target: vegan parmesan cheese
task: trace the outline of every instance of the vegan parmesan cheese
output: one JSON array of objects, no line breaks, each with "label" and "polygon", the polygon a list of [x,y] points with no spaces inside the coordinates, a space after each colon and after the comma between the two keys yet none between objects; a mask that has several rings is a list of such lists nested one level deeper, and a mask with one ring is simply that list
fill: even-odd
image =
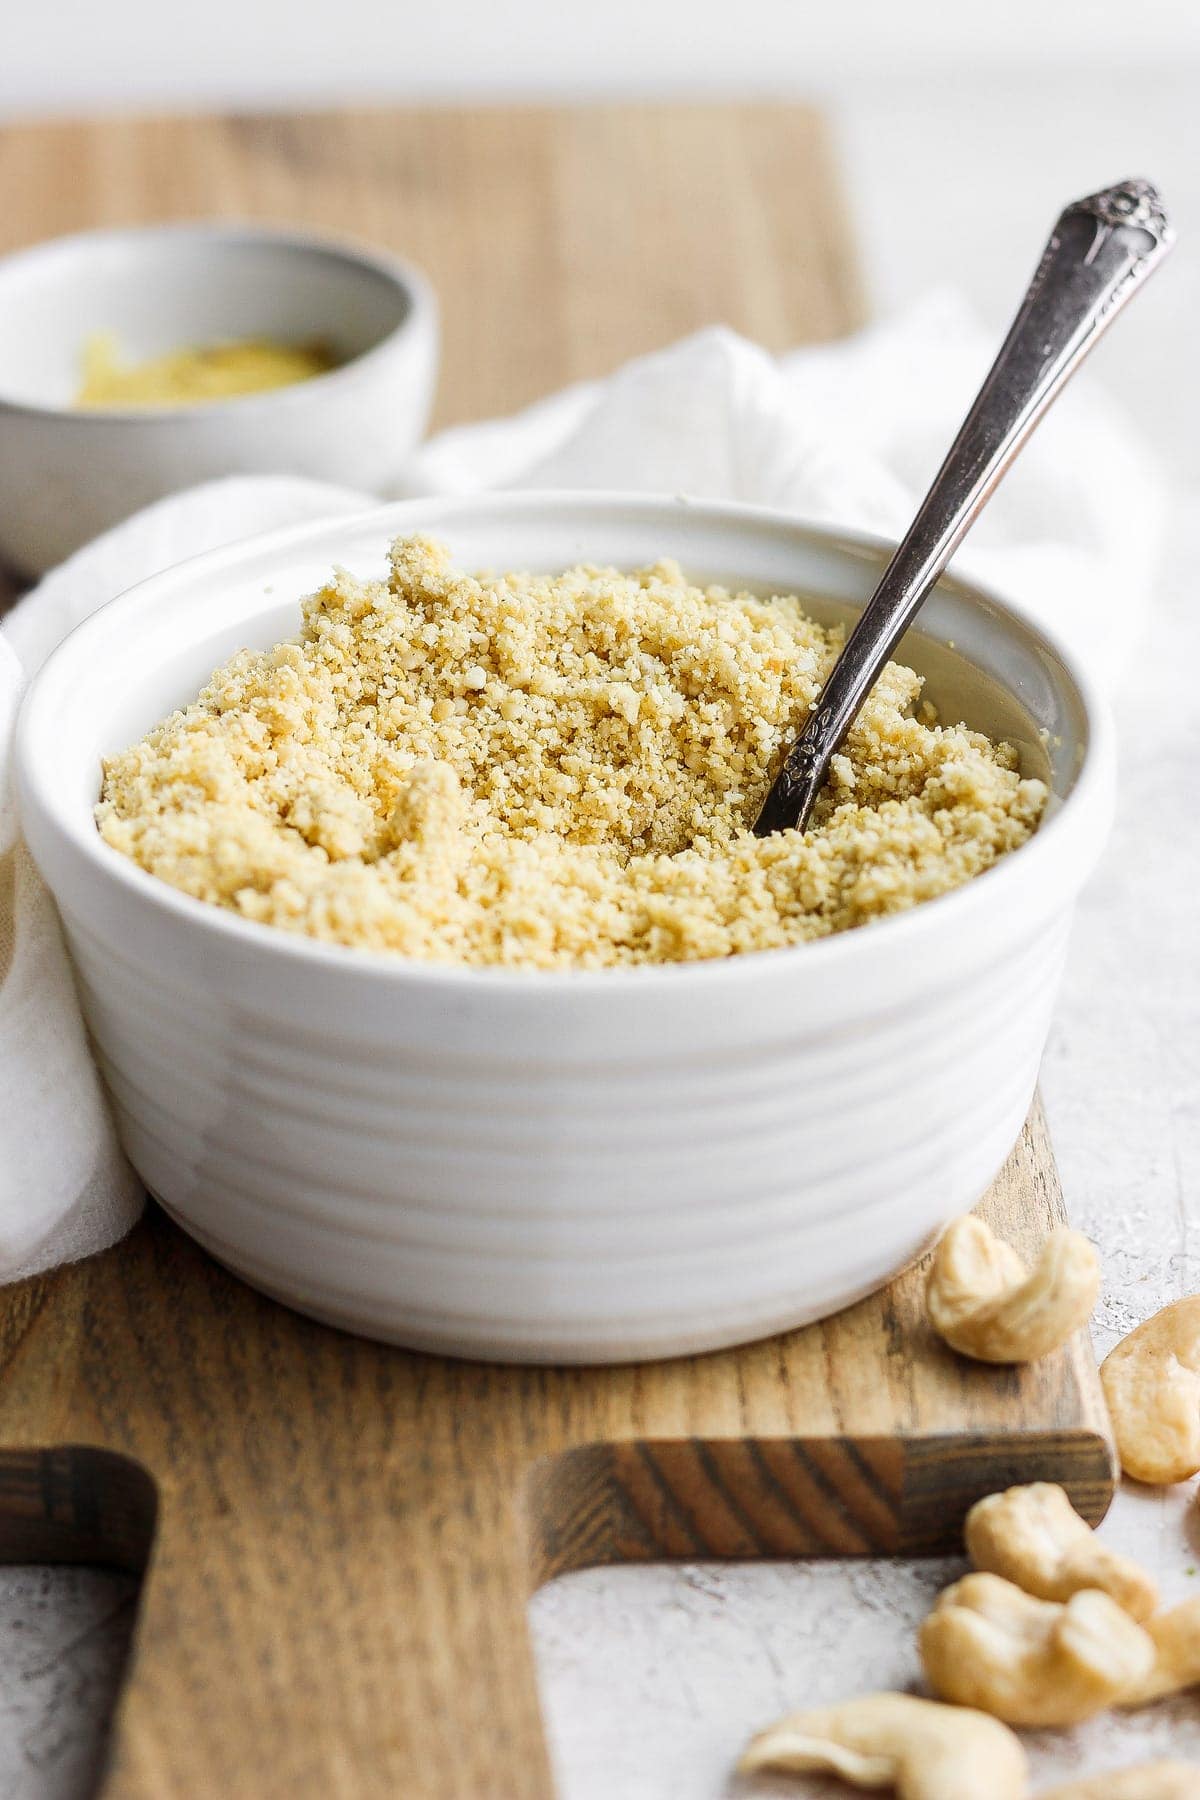
[{"label": "vegan parmesan cheese", "polygon": [[336,366],[332,351],[323,343],[289,344],[261,338],[179,349],[132,366],[124,363],[113,334],[93,333],[83,348],[83,380],[75,404],[82,409],[121,409],[189,407],[290,386],[329,371]]},{"label": "vegan parmesan cheese", "polygon": [[106,764],[97,818],[103,839],[156,877],[241,917],[331,942],[433,962],[530,969],[600,968],[717,958],[803,943],[901,912],[964,884],[1031,837],[1047,799],[1042,782],[1021,777],[1015,750],[959,725],[939,725],[912,669],[890,663],[852,728],[808,828],[757,839],[750,829],[784,750],[799,730],[842,645],[842,631],[816,625],[796,596],[761,597],[691,584],[670,560],[630,574],[587,565],[556,575],[463,575],[438,543],[416,536],[394,543],[386,581],[340,573],[303,603],[300,636],[267,651],[243,651],[213,676],[198,698]]}]

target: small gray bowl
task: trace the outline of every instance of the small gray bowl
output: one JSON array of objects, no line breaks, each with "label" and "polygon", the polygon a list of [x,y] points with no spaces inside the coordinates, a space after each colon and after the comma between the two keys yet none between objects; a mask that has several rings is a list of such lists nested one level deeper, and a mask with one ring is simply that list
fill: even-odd
[{"label": "small gray bowl", "polygon": [[[149,502],[199,481],[239,473],[293,473],[374,492],[389,483],[426,428],[436,377],[438,342],[436,300],[424,276],[386,253],[283,229],[202,222],[137,229],[101,231],[52,240],[0,260],[0,558],[31,574],[41,573],[95,535]],[[82,346],[97,331],[114,333],[124,354],[137,361],[187,345],[258,336],[290,341],[328,339],[340,360],[336,369],[293,386],[185,408],[75,409]]]}]

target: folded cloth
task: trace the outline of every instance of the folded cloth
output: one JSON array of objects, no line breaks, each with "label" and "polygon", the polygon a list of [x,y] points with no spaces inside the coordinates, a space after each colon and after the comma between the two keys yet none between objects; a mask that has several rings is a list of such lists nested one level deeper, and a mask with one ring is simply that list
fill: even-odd
[{"label": "folded cloth", "polygon": [[[895,535],[905,527],[985,370],[994,346],[953,295],[935,295],[903,317],[842,342],[775,358],[724,329],[710,329],[594,383],[575,385],[514,417],[445,431],[415,455],[399,491],[412,496],[499,487],[607,488],[753,501],[817,520]],[[104,1248],[130,1227],[142,1202],[138,1184],[122,1158],[86,1039],[53,906],[21,844],[11,790],[8,747],[21,689],[68,630],[121,590],[181,558],[256,531],[362,509],[373,497],[287,477],[230,479],[174,496],[138,514],[70,558],[19,604],[0,629],[0,1281]],[[1164,517],[1163,486],[1142,444],[1090,380],[1057,407],[980,523],[959,566],[1021,600],[1107,682],[1118,674],[1145,608]]]}]

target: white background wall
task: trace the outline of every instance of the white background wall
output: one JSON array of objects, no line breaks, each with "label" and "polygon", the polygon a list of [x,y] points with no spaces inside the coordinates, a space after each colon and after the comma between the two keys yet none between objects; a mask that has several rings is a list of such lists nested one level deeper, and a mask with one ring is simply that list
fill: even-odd
[{"label": "white background wall", "polygon": [[1200,53],[1200,6],[1189,0],[954,0],[319,0],[0,0],[0,115],[103,107],[285,102],[346,97],[633,93],[741,88],[788,92],[842,86],[861,74],[907,78],[1048,67],[1077,75],[1089,67],[1142,67]]}]

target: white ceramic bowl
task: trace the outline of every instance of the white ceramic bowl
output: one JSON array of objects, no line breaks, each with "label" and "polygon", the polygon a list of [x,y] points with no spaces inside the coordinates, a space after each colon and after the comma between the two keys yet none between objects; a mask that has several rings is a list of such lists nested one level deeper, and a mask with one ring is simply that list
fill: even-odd
[{"label": "white ceramic bowl", "polygon": [[[29,573],[41,572],[87,540],[149,502],[198,481],[239,473],[296,473],[375,491],[394,477],[427,424],[437,366],[437,307],[425,277],[390,255],[298,233],[250,225],[199,223],[90,233],[47,242],[0,260],[0,556]],[[290,341],[327,337],[342,361],[333,372],[287,388],[186,408],[76,411],[82,345],[96,331],[115,333],[123,353],[135,361],[186,346],[259,335]]]},{"label": "white ceramic bowl", "polygon": [[297,599],[339,562],[357,573],[380,573],[390,537],[419,527],[440,535],[465,567],[557,569],[584,558],[630,567],[671,553],[695,576],[822,597],[813,609],[829,617],[864,599],[880,566],[881,548],[750,509],[636,499],[512,494],[402,505],[217,551],[152,579],[79,626],[36,679],[19,724],[16,766],[27,841],[59,903],[91,1030],[132,1161],[171,1213],[220,1260],[289,1304],[350,1329],[437,1351],[503,1359],[614,1360],[704,1350],[824,1316],[888,1278],[983,1192],[1016,1139],[1032,1096],[1076,896],[1110,823],[1113,751],[1105,709],[1066,656],[1008,605],[953,581],[942,584],[904,648],[945,710],[1017,739],[1030,768],[1049,764],[1056,802],[1034,840],[964,888],[905,914],[817,944],[709,963],[578,974],[443,969],[326,945],[239,920],[156,881],[101,842],[92,822],[102,755],[135,740],[242,644],[266,647],[297,629]]}]

